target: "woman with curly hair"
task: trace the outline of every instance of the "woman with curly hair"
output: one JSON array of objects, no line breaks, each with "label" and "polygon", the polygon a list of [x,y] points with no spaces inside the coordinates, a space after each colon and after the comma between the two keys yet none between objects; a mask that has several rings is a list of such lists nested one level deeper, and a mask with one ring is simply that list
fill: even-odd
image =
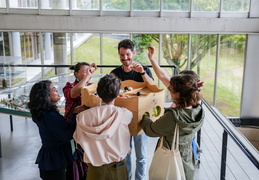
[{"label": "woman with curly hair", "polygon": [[193,180],[195,171],[195,162],[194,155],[192,149],[192,141],[194,137],[196,132],[200,129],[203,123],[204,119],[205,113],[202,107],[199,102],[201,99],[201,95],[198,90],[197,81],[195,77],[191,75],[185,74],[174,76],[170,79],[170,84],[168,88],[171,94],[172,100],[176,106],[174,107],[166,108],[164,115],[154,122],[147,116],[143,116],[141,123],[141,126],[146,134],[151,137],[163,137],[163,146],[168,149],[171,149],[172,145],[172,141],[174,134],[174,130],[177,123],[179,127],[179,150],[181,155],[185,173],[186,180]]},{"label": "woman with curly hair", "polygon": [[74,160],[72,153],[72,149],[70,143],[73,134],[76,126],[75,117],[68,123],[66,122],[64,117],[60,114],[57,108],[56,103],[60,100],[60,96],[57,89],[53,85],[51,81],[47,80],[42,80],[42,81],[35,83],[30,91],[28,107],[32,115],[32,119],[37,125],[39,129],[39,133],[41,138],[42,144],[37,157],[36,162],[37,163],[40,171],[40,177],[44,180],[66,180],[66,169],[68,165],[71,165]]}]

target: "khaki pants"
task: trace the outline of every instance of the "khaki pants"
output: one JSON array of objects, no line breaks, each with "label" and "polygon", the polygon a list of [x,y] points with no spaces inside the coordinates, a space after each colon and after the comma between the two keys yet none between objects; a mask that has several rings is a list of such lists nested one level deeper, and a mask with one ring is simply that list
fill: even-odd
[{"label": "khaki pants", "polygon": [[97,167],[92,165],[93,164],[88,164],[88,167],[87,176],[86,180],[128,180],[128,171],[126,165],[125,160],[119,162],[115,162]]}]

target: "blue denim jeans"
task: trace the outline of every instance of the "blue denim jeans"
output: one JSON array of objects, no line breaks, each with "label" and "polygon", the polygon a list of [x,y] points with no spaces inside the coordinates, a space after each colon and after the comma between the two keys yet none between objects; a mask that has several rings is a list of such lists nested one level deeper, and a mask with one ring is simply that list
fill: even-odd
[{"label": "blue denim jeans", "polygon": [[132,149],[132,140],[134,141],[134,145],[136,157],[136,165],[135,176],[135,180],[146,180],[147,164],[146,154],[148,142],[148,137],[147,137],[144,132],[143,134],[136,136],[131,136],[130,141],[130,155],[129,153],[126,157],[126,164],[128,169],[129,175],[129,180],[131,179],[132,175],[132,161],[131,157]]}]

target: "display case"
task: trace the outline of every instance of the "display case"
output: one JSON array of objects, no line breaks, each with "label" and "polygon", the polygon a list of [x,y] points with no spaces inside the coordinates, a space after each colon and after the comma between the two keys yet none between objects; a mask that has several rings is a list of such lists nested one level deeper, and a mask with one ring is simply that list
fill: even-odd
[{"label": "display case", "polygon": [[[0,89],[0,113],[5,113],[7,114],[20,116],[31,117],[31,115],[27,106],[29,94],[32,87],[37,81],[28,81],[30,82],[23,83],[20,85],[4,89]],[[64,112],[65,101],[62,89],[65,86],[66,82],[72,82],[76,79],[75,78],[73,73],[64,74],[61,74],[53,76],[47,79],[51,81],[53,84],[58,90],[61,97],[61,98],[57,105],[61,113],[65,113]],[[93,74],[93,78],[92,76],[91,81],[93,83],[99,82],[98,81],[102,75],[100,74]]]},{"label": "display case", "polygon": [[[31,117],[31,112],[30,114],[28,107],[27,109],[27,104],[29,100],[29,94],[32,87],[37,81],[29,81],[16,86],[11,87],[3,89],[0,89],[0,113],[10,114],[10,128],[12,132],[13,130],[13,126],[12,117],[13,115],[27,117]],[[62,89],[64,89],[63,88],[67,82],[74,82],[75,78],[73,73],[60,74],[49,78],[48,78],[58,90],[61,97],[61,98],[57,105],[59,109],[61,114],[64,113],[65,100]],[[93,75],[90,82],[95,83],[99,81],[99,79],[104,75],[100,74],[93,74]],[[1,133],[0,136],[0,158],[2,157],[1,144]]]}]

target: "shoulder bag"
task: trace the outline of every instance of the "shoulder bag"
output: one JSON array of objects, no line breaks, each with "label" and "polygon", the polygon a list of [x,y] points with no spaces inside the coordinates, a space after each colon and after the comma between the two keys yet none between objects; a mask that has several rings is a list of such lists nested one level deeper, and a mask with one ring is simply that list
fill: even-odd
[{"label": "shoulder bag", "polygon": [[161,137],[161,141],[159,146],[157,150],[155,151],[149,170],[149,180],[185,180],[185,175],[183,166],[180,153],[179,150],[179,127],[177,123],[175,127],[171,150],[169,150],[163,147],[163,137]]}]

